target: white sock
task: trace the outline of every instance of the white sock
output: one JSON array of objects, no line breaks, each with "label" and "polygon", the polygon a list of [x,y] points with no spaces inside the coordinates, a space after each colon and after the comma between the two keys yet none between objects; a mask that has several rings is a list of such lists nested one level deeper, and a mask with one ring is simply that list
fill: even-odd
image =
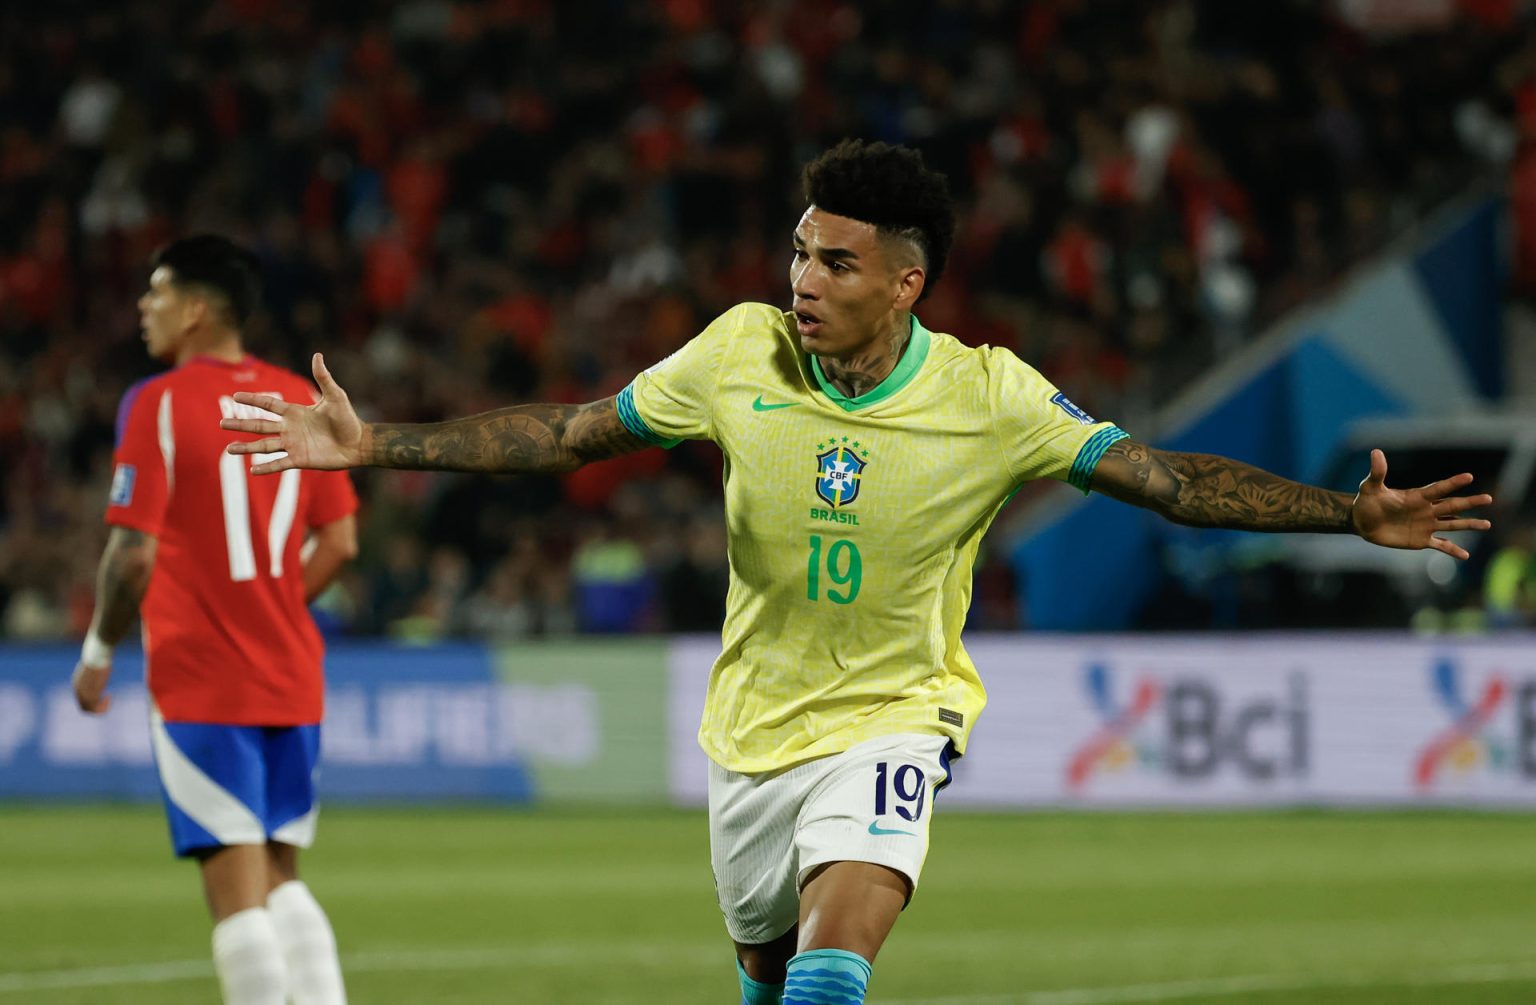
[{"label": "white sock", "polygon": [[270,893],[267,901],[289,973],[289,991],[295,1005],[345,1005],[346,997],[333,930],[324,911],[304,882],[294,880],[282,884]]},{"label": "white sock", "polygon": [[263,908],[251,908],[229,916],[215,926],[212,935],[213,961],[221,984],[225,1005],[285,1005],[285,969],[283,955],[270,912]]}]

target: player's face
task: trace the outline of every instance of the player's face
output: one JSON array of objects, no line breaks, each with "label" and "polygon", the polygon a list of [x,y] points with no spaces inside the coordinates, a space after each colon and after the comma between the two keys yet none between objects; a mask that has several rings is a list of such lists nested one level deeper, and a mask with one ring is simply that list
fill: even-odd
[{"label": "player's face", "polygon": [[142,334],[150,356],[156,359],[172,358],[188,328],[186,294],[173,282],[173,275],[169,267],[159,266],[151,275],[147,290],[138,301]]},{"label": "player's face", "polygon": [[811,207],[805,211],[794,232],[794,252],[790,276],[798,333],[803,350],[821,356],[846,360],[876,346],[890,331],[899,311],[909,308],[915,298],[909,285],[902,280],[912,272],[891,259],[889,242],[883,240],[874,225]]}]

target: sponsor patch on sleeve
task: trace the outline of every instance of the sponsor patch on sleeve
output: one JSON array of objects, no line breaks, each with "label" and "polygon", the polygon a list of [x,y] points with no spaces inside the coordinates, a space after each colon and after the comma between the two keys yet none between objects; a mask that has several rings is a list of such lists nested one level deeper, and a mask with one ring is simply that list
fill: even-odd
[{"label": "sponsor patch on sleeve", "polygon": [[1087,425],[1095,424],[1096,420],[1069,399],[1064,393],[1058,391],[1050,400],[1078,422]]},{"label": "sponsor patch on sleeve", "polygon": [[115,469],[109,495],[109,504],[113,506],[127,506],[131,504],[136,480],[136,469],[134,465],[119,463]]}]

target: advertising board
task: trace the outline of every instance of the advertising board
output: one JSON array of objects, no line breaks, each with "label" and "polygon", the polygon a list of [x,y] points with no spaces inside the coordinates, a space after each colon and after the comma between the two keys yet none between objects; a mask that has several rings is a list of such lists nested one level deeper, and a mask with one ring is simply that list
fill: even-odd
[{"label": "advertising board", "polygon": [[[946,805],[984,807],[1170,807],[1346,804],[1536,806],[1536,646],[1528,636],[1471,640],[1427,640],[1404,635],[1312,634],[1305,635],[983,636],[967,642],[990,695],[964,757],[955,762],[955,782],[942,796]],[[685,805],[702,805],[708,776],[694,740],[714,646],[705,640],[686,640],[672,648],[672,792]]]}]

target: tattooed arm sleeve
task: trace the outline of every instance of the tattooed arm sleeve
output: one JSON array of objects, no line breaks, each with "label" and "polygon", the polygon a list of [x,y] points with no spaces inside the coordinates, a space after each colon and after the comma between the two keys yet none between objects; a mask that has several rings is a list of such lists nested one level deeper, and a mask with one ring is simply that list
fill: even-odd
[{"label": "tattooed arm sleeve", "polygon": [[432,424],[375,424],[368,427],[364,449],[365,463],[384,467],[496,473],[565,471],[652,445],[628,431],[619,417],[614,397],[583,405],[533,404],[496,410],[456,420]]},{"label": "tattooed arm sleeve", "polygon": [[1214,455],[1160,451],[1126,438],[1109,447],[1091,476],[1090,487],[1110,497],[1155,511],[1173,522],[1190,526],[1278,532],[1353,532],[1352,511],[1354,496],[1289,481],[1245,463]]},{"label": "tattooed arm sleeve", "polygon": [[157,547],[157,538],[137,530],[114,525],[110,530],[107,544],[99,563],[96,586],[96,604],[91,627],[98,637],[110,646],[120,641],[127,633],[137,615],[154,566]]}]

